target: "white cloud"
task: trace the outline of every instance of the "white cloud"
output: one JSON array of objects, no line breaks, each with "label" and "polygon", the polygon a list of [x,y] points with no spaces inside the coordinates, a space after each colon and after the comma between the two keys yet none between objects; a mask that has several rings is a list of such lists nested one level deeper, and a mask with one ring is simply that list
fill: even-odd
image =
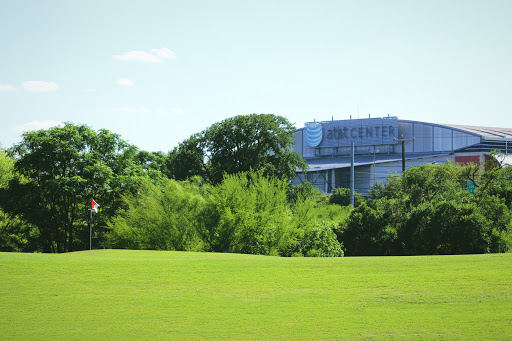
[{"label": "white cloud", "polygon": [[122,79],[118,79],[116,83],[119,85],[124,86],[133,86],[134,84],[134,82],[130,80],[125,78],[120,78]]},{"label": "white cloud", "polygon": [[48,129],[49,128],[58,126],[59,127],[63,127],[64,125],[63,123],[58,121],[47,120],[45,121],[32,121],[15,127],[14,130],[15,132],[20,133],[44,129]]},{"label": "white cloud", "polygon": [[50,92],[55,91],[59,89],[59,85],[54,82],[36,81],[26,81],[22,83],[22,87],[25,91],[32,92]]},{"label": "white cloud", "polygon": [[8,84],[0,84],[0,91],[8,91],[15,90],[16,88]]},{"label": "white cloud", "polygon": [[150,63],[158,63],[162,62],[167,59],[175,59],[176,57],[174,52],[167,48],[162,48],[158,49],[153,49],[149,52],[143,51],[133,51],[127,52],[121,55],[114,55],[113,58],[118,60],[125,61],[134,61]]}]

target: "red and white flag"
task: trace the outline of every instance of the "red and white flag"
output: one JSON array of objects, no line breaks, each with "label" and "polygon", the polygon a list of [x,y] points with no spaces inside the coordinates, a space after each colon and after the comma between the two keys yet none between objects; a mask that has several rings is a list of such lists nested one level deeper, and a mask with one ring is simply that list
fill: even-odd
[{"label": "red and white flag", "polygon": [[93,198],[91,198],[91,210],[94,210],[97,214],[98,210],[99,205],[97,204]]}]

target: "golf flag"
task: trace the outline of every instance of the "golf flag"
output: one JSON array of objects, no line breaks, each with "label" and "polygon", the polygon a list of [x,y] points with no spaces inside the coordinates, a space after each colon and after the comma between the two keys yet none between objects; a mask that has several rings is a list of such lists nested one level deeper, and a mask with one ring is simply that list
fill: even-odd
[{"label": "golf flag", "polygon": [[98,209],[99,205],[97,204],[93,198],[91,198],[91,210],[94,210],[96,214],[98,211]]}]

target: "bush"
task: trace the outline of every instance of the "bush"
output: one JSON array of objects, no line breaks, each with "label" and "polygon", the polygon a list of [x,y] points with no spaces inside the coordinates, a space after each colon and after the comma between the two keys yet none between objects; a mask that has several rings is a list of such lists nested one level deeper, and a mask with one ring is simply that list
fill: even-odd
[{"label": "bush", "polygon": [[287,182],[279,179],[265,176],[260,172],[246,172],[231,175],[226,175],[223,182],[215,187],[211,187],[206,198],[206,205],[200,217],[199,233],[205,242],[209,250],[217,252],[229,252],[259,254],[270,254],[275,253],[278,242],[285,229],[289,219],[289,209],[286,196]]},{"label": "bush", "polygon": [[483,215],[479,213],[474,203],[458,203],[454,201],[444,201],[432,204],[425,203],[416,208],[410,215],[409,219],[404,223],[411,232],[407,245],[408,245],[407,254],[472,254],[489,252],[490,240],[490,223]]},{"label": "bush", "polygon": [[396,239],[396,230],[391,226],[385,211],[377,210],[369,206],[363,202],[361,205],[353,210],[339,233],[339,240],[342,241],[345,248],[345,255],[352,256],[359,256],[388,255],[394,253],[394,243]]},{"label": "bush", "polygon": [[[350,201],[350,189],[346,188],[336,188],[333,192],[329,197],[329,203],[334,204],[336,204],[342,206],[347,206],[351,204]],[[357,207],[361,205],[365,200],[364,199],[359,193],[355,192],[354,193],[354,206]]]},{"label": "bush", "polygon": [[210,189],[206,202],[205,210],[200,219],[200,234],[211,251],[290,256],[342,256],[343,252],[332,227],[348,216],[348,209],[333,205],[328,205],[323,196],[316,195],[316,191],[306,191],[306,195],[300,194],[290,204],[288,183],[284,180],[264,176],[262,172],[251,172],[232,175],[226,175],[222,183]]},{"label": "bush", "polygon": [[315,187],[312,183],[308,181],[304,181],[303,183],[296,185],[290,185],[287,194],[289,203],[293,206],[300,200],[311,199],[318,202],[322,202],[326,200],[326,194]]},{"label": "bush", "polygon": [[341,223],[348,215],[349,209],[340,207],[336,205],[331,205],[325,202],[318,202],[311,198],[306,198],[297,202],[293,208],[290,224],[284,234],[279,244],[279,254],[283,256],[343,256],[342,246],[338,241],[337,237],[334,231],[334,227]]},{"label": "bush", "polygon": [[202,250],[202,243],[196,231],[198,223],[197,218],[204,202],[197,185],[192,182],[180,182],[164,179],[161,184],[155,184],[145,180],[137,195],[129,195],[122,197],[127,208],[121,214],[114,217],[108,224],[110,230],[107,236],[107,246],[114,248],[173,250]]},{"label": "bush", "polygon": [[369,206],[364,204],[353,210],[346,222],[339,228],[338,239],[344,243],[346,255],[411,255],[434,254],[465,254],[472,253],[505,252],[510,249],[511,231],[511,214],[505,196],[501,197],[489,194],[489,190],[479,190],[476,195],[469,194],[466,190],[464,181],[460,181],[461,167],[448,164],[413,167],[401,177],[392,176],[386,185],[380,185],[373,190]]}]

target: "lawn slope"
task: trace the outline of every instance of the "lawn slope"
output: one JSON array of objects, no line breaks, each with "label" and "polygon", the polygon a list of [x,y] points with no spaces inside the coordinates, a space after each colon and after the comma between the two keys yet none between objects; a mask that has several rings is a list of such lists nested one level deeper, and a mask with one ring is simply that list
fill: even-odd
[{"label": "lawn slope", "polygon": [[330,339],[433,339],[512,339],[512,254],[413,257],[317,258],[284,258],[228,254],[112,250],[62,254],[34,254],[0,253],[0,338],[8,340],[133,339],[203,340],[208,339],[264,340],[273,339],[293,340]]}]

